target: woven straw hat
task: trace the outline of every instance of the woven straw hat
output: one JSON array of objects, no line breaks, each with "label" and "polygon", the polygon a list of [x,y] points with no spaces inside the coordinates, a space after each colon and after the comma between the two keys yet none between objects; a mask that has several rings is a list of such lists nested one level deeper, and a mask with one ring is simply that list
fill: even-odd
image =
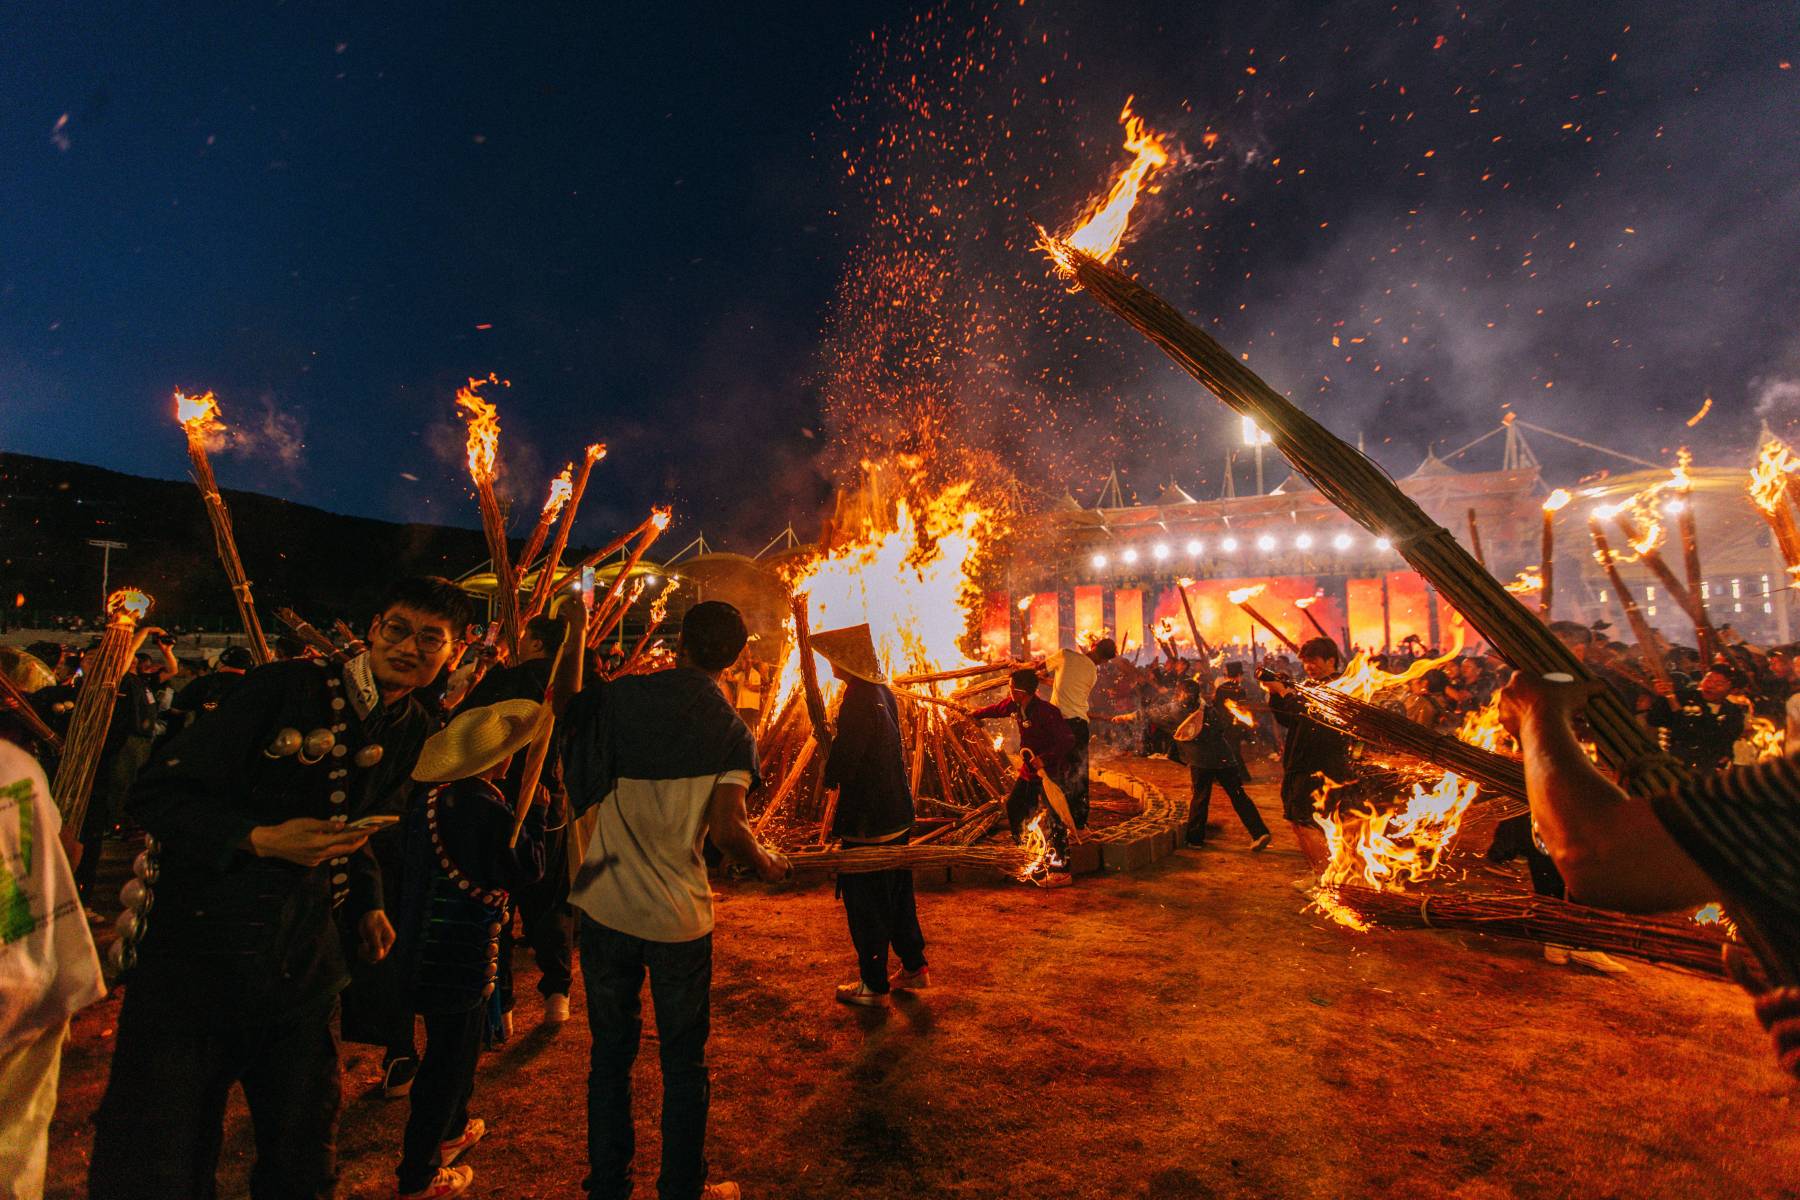
[{"label": "woven straw hat", "polygon": [[879,667],[869,625],[864,624],[813,634],[810,639],[813,649],[839,671],[871,683],[885,685],[888,681]]},{"label": "woven straw hat", "polygon": [[460,713],[444,728],[427,740],[412,773],[413,779],[424,782],[447,782],[476,776],[490,769],[527,745],[535,732],[542,706],[540,702],[522,699],[500,702]]},{"label": "woven straw hat", "polygon": [[54,673],[40,660],[27,652],[11,647],[0,647],[0,671],[23,692],[30,693],[55,685]]}]

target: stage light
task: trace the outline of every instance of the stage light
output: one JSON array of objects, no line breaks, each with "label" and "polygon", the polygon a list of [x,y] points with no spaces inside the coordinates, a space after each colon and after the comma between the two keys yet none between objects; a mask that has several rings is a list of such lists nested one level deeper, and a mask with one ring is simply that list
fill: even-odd
[{"label": "stage light", "polygon": [[1138,560],[1138,552],[1134,549],[1127,549],[1122,556],[1124,562],[1128,565],[1134,565]]},{"label": "stage light", "polygon": [[1343,533],[1339,533],[1333,538],[1332,542],[1333,548],[1339,551],[1344,551],[1349,549],[1353,543],[1353,539],[1349,534]]},{"label": "stage light", "polygon": [[1374,546],[1376,550],[1384,553],[1392,550],[1392,543],[1390,539],[1386,537],[1377,537],[1374,542]]},{"label": "stage light", "polygon": [[1310,534],[1302,533],[1295,538],[1294,546],[1301,551],[1309,550],[1313,544],[1313,539]]},{"label": "stage light", "polygon": [[1256,543],[1258,550],[1267,553],[1273,551],[1276,546],[1276,539],[1271,535],[1264,534],[1258,537]]},{"label": "stage light", "polygon": [[1102,553],[1097,553],[1092,556],[1091,563],[1092,567],[1097,570],[1104,569],[1108,564],[1108,558],[1106,554]]},{"label": "stage light", "polygon": [[1203,543],[1198,540],[1189,540],[1186,545],[1186,550],[1189,555],[1198,555],[1202,553],[1204,549]]},{"label": "stage light", "polygon": [[1221,550],[1228,553],[1235,552],[1239,547],[1238,540],[1234,537],[1228,536],[1221,540],[1220,546]]},{"label": "stage light", "polygon": [[1159,543],[1153,548],[1153,555],[1158,562],[1166,560],[1169,556],[1170,550],[1167,544]]},{"label": "stage light", "polygon": [[1272,437],[1258,427],[1252,418],[1248,416],[1243,416],[1241,422],[1242,443],[1247,446],[1265,446],[1272,443]]}]

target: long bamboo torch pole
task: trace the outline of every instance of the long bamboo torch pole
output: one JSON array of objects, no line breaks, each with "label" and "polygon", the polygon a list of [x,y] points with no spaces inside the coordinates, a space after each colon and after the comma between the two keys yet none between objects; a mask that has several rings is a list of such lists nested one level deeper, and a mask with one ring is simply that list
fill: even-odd
[{"label": "long bamboo torch pole", "polygon": [[1642,533],[1626,512],[1615,513],[1614,521],[1622,537],[1638,553],[1640,560],[1658,579],[1678,605],[1689,617],[1695,627],[1697,644],[1701,651],[1703,663],[1712,661],[1706,647],[1717,642],[1716,634],[1712,629],[1705,609],[1699,605],[1697,598],[1674,573],[1655,546],[1644,546]]},{"label": "long bamboo torch pole", "polygon": [[458,390],[456,404],[469,414],[466,444],[469,471],[477,493],[478,507],[496,589],[495,601],[499,631],[498,643],[504,647],[509,660],[516,655],[519,629],[519,615],[516,582],[511,566],[505,523],[494,489],[497,472],[497,446],[500,429],[495,405],[480,396],[479,391],[485,382],[500,382],[491,376],[487,381],[470,378],[468,385]]},{"label": "long bamboo torch pole", "polygon": [[1625,616],[1638,642],[1641,657],[1652,678],[1660,687],[1670,684],[1659,637],[1649,625],[1617,568],[1616,559],[1598,517],[1589,516],[1590,531],[1596,547],[1596,556],[1617,594]]},{"label": "long bamboo torch pole", "polygon": [[1300,610],[1305,618],[1312,626],[1320,637],[1332,640],[1332,635],[1328,633],[1311,611],[1311,604],[1303,605],[1296,603],[1296,607]]},{"label": "long bamboo torch pole", "polygon": [[1213,675],[1212,655],[1207,643],[1200,634],[1187,590],[1193,581],[1184,579],[1177,581],[1177,591],[1180,598],[1186,622],[1199,657],[1199,671],[1203,679],[1210,681]]},{"label": "long bamboo torch pole", "polygon": [[[1431,519],[1380,468],[1288,401],[1211,337],[1154,294],[1116,268],[1061,242],[1052,245],[1070,275],[1094,300],[1139,331],[1237,413],[1252,418],[1290,462],[1342,510],[1366,528],[1388,538],[1407,561],[1518,669],[1540,673],[1559,672],[1590,680],[1593,674],[1543,624]],[[1666,758],[1620,697],[1610,692],[1594,697],[1586,712],[1604,761],[1625,777],[1632,791],[1647,794],[1665,790],[1688,776],[1689,769]]]},{"label": "long bamboo torch pole", "polygon": [[606,456],[606,444],[596,443],[586,447],[583,463],[576,474],[569,499],[551,542],[550,550],[538,567],[538,574],[525,609],[525,619],[535,618],[544,610],[558,575],[558,569],[578,514],[592,468]]},{"label": "long bamboo torch pole", "polygon": [[116,700],[118,688],[140,640],[137,627],[154,603],[146,593],[124,588],[110,595],[107,606],[108,621],[99,646],[84,659],[84,681],[72,713],[62,758],[51,790],[62,818],[62,841],[73,865],[79,865],[81,854],[80,835]]},{"label": "long bamboo torch pole", "polygon": [[1477,563],[1485,570],[1487,566],[1483,550],[1476,508],[1470,506],[1467,511],[1467,519],[1473,555]]},{"label": "long bamboo torch pole", "polygon": [[1262,626],[1274,637],[1292,652],[1298,655],[1300,647],[1280,629],[1254,607],[1246,601],[1238,601],[1237,606],[1256,622]]},{"label": "long bamboo torch pole", "polygon": [[1720,649],[1718,636],[1711,623],[1706,598],[1706,591],[1697,540],[1697,521],[1691,477],[1688,472],[1691,457],[1685,447],[1678,452],[1676,472],[1679,507],[1677,515],[1677,527],[1682,546],[1683,562],[1689,595],[1693,602],[1702,641],[1700,648],[1703,661],[1710,663]]},{"label": "long bamboo torch pole", "polygon": [[[551,481],[546,501],[517,561],[515,568],[515,588],[522,587],[528,568],[542,548],[551,527],[572,494],[572,461]],[[522,616],[521,625],[527,618]]]},{"label": "long bamboo torch pole", "polygon": [[1555,539],[1554,522],[1556,513],[1568,504],[1572,497],[1566,490],[1556,489],[1545,501],[1542,507],[1542,518],[1540,574],[1542,581],[1538,607],[1538,617],[1547,625],[1552,619],[1555,558]]},{"label": "long bamboo torch pole", "polygon": [[218,489],[206,446],[208,438],[224,431],[214,394],[209,391],[190,398],[178,389],[174,394],[177,418],[183,426],[195,483],[206,509],[215,540],[215,548],[233,595],[251,654],[257,666],[271,662],[272,655],[255,609],[250,582],[246,576],[236,543],[229,511]]},{"label": "long bamboo torch pole", "polygon": [[[608,628],[615,623],[622,623],[623,612],[635,601],[636,596],[615,611],[613,607],[650,546],[670,524],[671,512],[666,506],[655,509],[638,531],[641,535],[595,610],[594,623]],[[602,633],[591,639],[592,644],[598,644],[606,635]]]}]

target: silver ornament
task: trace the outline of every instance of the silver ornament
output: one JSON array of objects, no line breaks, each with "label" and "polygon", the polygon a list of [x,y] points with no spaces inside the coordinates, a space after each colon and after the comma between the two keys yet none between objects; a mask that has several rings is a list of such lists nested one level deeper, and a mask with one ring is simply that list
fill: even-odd
[{"label": "silver ornament", "polygon": [[316,761],[331,751],[336,744],[336,736],[329,729],[319,728],[306,734],[303,745],[302,758],[309,761]]},{"label": "silver ornament", "polygon": [[278,758],[294,755],[301,750],[304,740],[299,730],[292,728],[282,728],[264,752],[267,757]]},{"label": "silver ornament", "polygon": [[133,876],[147,884],[155,883],[159,874],[159,863],[152,856],[149,850],[141,851],[134,859],[132,866]]},{"label": "silver ornament", "polygon": [[133,877],[123,885],[119,893],[120,903],[128,909],[141,910],[148,907],[151,893],[142,880]]},{"label": "silver ornament", "polygon": [[383,754],[383,747],[379,744],[371,744],[360,749],[355,756],[354,760],[357,766],[364,769],[372,767],[381,761]]},{"label": "silver ornament", "polygon": [[121,941],[132,939],[136,936],[139,924],[139,916],[134,910],[127,908],[119,914],[114,923],[114,929],[117,936]]}]

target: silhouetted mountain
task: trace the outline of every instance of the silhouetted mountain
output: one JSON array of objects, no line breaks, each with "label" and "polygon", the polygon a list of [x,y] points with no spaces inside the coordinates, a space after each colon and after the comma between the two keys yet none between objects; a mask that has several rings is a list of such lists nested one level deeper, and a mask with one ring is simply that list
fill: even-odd
[{"label": "silhouetted mountain", "polygon": [[[190,482],[148,479],[77,463],[0,452],[0,589],[13,622],[38,614],[100,614],[102,550],[87,544],[91,538],[126,542],[128,549],[112,551],[110,585],[139,587],[156,598],[155,620],[163,624],[236,623],[235,607],[216,556],[210,524],[196,489]],[[480,530],[421,524],[401,524],[338,514],[260,494],[225,490],[237,542],[266,629],[277,632],[272,609],[286,604],[320,625],[341,616],[360,626],[384,585],[397,575],[422,572],[454,577],[486,562],[485,542]]]}]

